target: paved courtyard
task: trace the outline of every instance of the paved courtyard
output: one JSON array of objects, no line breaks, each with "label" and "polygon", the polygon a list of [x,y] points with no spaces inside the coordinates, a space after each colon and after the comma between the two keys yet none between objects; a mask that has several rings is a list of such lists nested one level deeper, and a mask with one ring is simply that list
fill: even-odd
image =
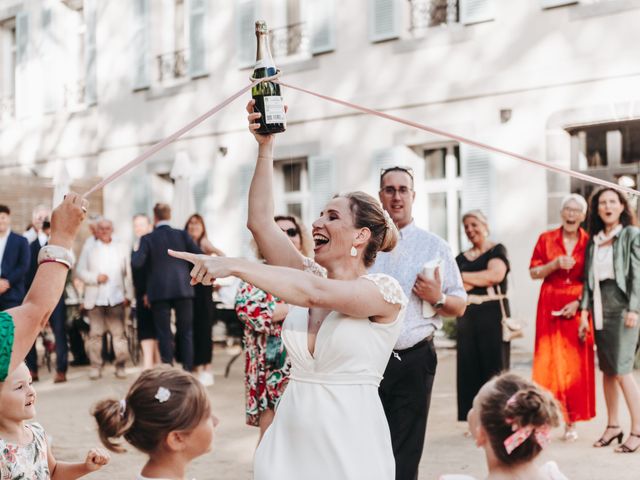
[{"label": "paved courtyard", "polygon": [[[38,419],[52,438],[54,452],[59,460],[80,461],[90,447],[100,444],[89,409],[96,400],[111,396],[121,399],[139,369],[129,368],[129,380],[116,380],[107,366],[103,380],[93,382],[89,381],[87,368],[71,369],[68,384],[54,385],[48,375],[41,375],[41,380],[36,386],[39,396],[38,405]],[[216,384],[209,388],[216,415],[221,419],[212,453],[195,461],[188,474],[199,480],[242,480],[251,478],[252,455],[257,441],[257,430],[244,424],[244,396],[242,362],[238,361],[232,366],[229,378],[223,378],[224,368],[232,352],[217,348],[215,355]],[[482,452],[474,447],[472,440],[464,437],[465,425],[456,422],[455,379],[455,350],[440,350],[438,372],[435,385],[426,446],[420,470],[419,480],[436,479],[442,473],[464,473],[483,478],[486,473]],[[597,450],[589,446],[599,436],[606,421],[602,391],[598,388],[598,417],[589,423],[579,425],[580,440],[569,445],[559,440],[561,430],[556,431],[554,441],[544,454],[546,458],[555,459],[570,479],[596,480],[607,479],[632,480],[640,479],[640,453],[629,455],[614,454],[611,448]],[[88,478],[99,479],[132,479],[144,463],[145,457],[131,448],[124,454],[113,454],[111,464]],[[529,357],[515,352],[513,369],[525,375],[530,373]],[[628,431],[629,419],[625,417],[621,425]]]}]

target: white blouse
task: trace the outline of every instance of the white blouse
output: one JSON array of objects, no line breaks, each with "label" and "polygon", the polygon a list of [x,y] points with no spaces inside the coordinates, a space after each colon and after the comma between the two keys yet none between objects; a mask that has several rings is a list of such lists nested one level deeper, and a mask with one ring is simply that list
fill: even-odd
[{"label": "white blouse", "polygon": [[601,281],[609,279],[615,279],[613,256],[613,245],[608,245],[606,246],[599,246],[596,251],[594,257],[594,262],[596,263],[597,281]]}]

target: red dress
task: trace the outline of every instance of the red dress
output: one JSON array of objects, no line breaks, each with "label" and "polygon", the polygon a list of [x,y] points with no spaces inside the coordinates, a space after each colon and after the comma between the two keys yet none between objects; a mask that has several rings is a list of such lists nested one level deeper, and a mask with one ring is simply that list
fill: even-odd
[{"label": "red dress", "polygon": [[[578,331],[580,320],[580,309],[572,319],[551,315],[552,311],[560,310],[568,303],[581,297],[583,285],[584,257],[589,236],[581,227],[579,231],[579,238],[572,255],[576,263],[571,270],[557,270],[546,277],[543,282],[540,293],[537,311],[535,348],[533,366],[533,380],[551,391],[563,407],[565,419],[569,423],[593,418],[595,414],[595,385],[593,337],[591,332],[583,343],[578,339]],[[544,265],[556,258],[567,254],[562,240],[562,228],[542,233],[536,244],[530,264],[530,268]]]}]

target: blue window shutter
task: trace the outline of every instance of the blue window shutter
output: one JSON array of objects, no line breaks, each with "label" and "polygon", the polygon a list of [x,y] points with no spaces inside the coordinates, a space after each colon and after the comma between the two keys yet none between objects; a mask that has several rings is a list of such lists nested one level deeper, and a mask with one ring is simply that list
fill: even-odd
[{"label": "blue window shutter", "polygon": [[255,62],[256,49],[255,22],[257,19],[257,5],[255,0],[239,0],[236,6],[236,55],[238,63],[241,68],[253,66]]},{"label": "blue window shutter", "polygon": [[369,0],[369,37],[370,41],[375,42],[397,38],[399,37],[402,23],[402,0]]},{"label": "blue window shutter", "polygon": [[43,109],[44,113],[49,113],[54,112],[60,109],[62,101],[62,84],[59,69],[59,59],[60,45],[59,40],[56,36],[56,15],[52,7],[42,10],[42,26],[43,40],[42,51],[42,66],[43,70],[47,75],[47,80],[43,86]]},{"label": "blue window shutter", "polygon": [[307,22],[310,39],[310,49],[312,54],[319,54],[335,50],[336,22],[336,15],[335,0],[307,0],[306,6],[307,14]]},{"label": "blue window shutter", "polygon": [[311,218],[316,219],[327,203],[336,193],[336,185],[335,176],[334,159],[332,155],[324,154],[308,157],[308,167],[311,195],[312,193],[311,204]]},{"label": "blue window shutter", "polygon": [[482,22],[489,21],[494,19],[494,0],[460,0],[459,8],[460,18],[460,23],[467,25]]},{"label": "blue window shutter", "polygon": [[149,0],[133,0],[134,9],[133,50],[133,58],[134,62],[133,69],[133,90],[148,88],[150,85],[150,69],[149,54],[150,50],[149,37]]},{"label": "blue window shutter", "polygon": [[28,62],[30,53],[29,42],[29,15],[25,12],[19,12],[16,16],[16,64],[15,93],[16,117],[22,117],[27,115],[28,89]]},{"label": "blue window shutter", "polygon": [[463,186],[462,195],[462,214],[473,209],[479,209],[491,219],[492,201],[493,172],[491,162],[491,154],[484,150],[461,143],[460,147],[461,165]]},{"label": "blue window shutter", "polygon": [[206,2],[203,0],[191,0],[190,4],[189,19],[189,74],[191,78],[202,76],[207,74],[207,47]]},{"label": "blue window shutter", "polygon": [[97,27],[96,0],[84,0],[83,9],[85,24],[85,103],[88,105],[95,105],[97,101],[97,83],[96,33]]}]

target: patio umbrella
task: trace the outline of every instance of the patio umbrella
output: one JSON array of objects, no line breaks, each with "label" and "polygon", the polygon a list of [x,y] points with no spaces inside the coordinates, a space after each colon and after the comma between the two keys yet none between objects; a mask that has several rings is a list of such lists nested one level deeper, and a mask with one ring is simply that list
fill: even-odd
[{"label": "patio umbrella", "polygon": [[192,168],[190,158],[187,152],[181,151],[176,154],[174,163],[171,170],[170,175],[174,182],[172,206],[172,223],[174,227],[182,229],[188,218],[191,214],[195,213],[195,203],[190,180],[191,168]]},{"label": "patio umbrella", "polygon": [[71,183],[71,177],[64,161],[60,160],[59,159],[53,181],[54,186],[52,199],[54,208],[61,203],[65,195],[69,192]]}]

